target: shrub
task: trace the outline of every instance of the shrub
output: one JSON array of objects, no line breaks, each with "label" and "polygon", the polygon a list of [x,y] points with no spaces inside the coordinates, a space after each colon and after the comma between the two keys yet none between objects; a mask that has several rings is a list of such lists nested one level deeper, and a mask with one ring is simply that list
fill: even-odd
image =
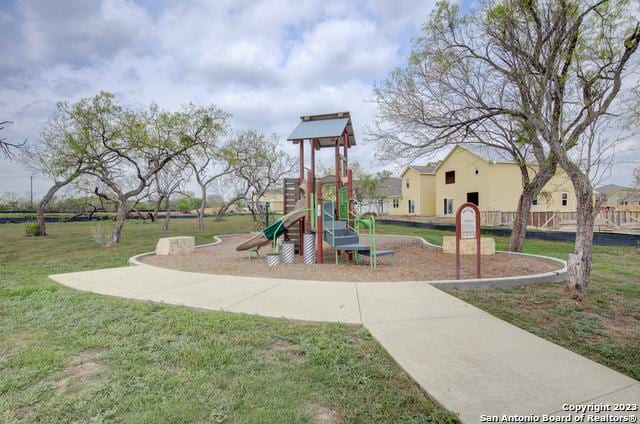
[{"label": "shrub", "polygon": [[28,236],[39,236],[39,225],[34,222],[30,222],[25,224],[25,234]]}]

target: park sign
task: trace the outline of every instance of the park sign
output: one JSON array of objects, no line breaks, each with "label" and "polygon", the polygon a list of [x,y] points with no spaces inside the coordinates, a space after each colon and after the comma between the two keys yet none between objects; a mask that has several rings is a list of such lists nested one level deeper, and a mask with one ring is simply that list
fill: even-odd
[{"label": "park sign", "polygon": [[477,235],[476,232],[477,228],[476,223],[477,212],[470,206],[465,206],[463,207],[460,213],[460,225],[461,229],[460,234],[461,239],[475,239]]},{"label": "park sign", "polygon": [[481,243],[480,236],[480,212],[477,206],[472,203],[468,202],[461,205],[456,212],[456,279],[460,279],[460,240],[475,239],[476,241],[476,278],[481,278],[480,253],[480,247]]}]

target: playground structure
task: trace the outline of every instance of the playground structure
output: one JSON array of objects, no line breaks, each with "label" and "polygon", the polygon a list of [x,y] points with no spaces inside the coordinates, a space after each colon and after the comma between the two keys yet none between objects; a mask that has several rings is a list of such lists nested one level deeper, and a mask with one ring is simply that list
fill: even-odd
[{"label": "playground structure", "polygon": [[[368,257],[371,268],[376,268],[378,257],[395,255],[393,250],[380,250],[376,248],[375,218],[371,216],[363,217],[354,212],[352,171],[348,164],[348,150],[356,144],[349,111],[329,114],[302,116],[301,121],[287,140],[299,145],[299,176],[295,178],[286,178],[283,185],[284,207],[284,216],[236,247],[240,251],[245,250],[254,251],[271,243],[277,249],[276,239],[281,236],[295,245],[295,249],[302,257],[305,247],[303,242],[305,234],[315,234],[316,263],[323,263],[323,243],[328,243],[335,252],[336,265],[342,253],[347,253],[349,260],[359,261],[360,256]],[[335,150],[335,172],[333,176],[325,176],[324,179],[335,180],[335,190],[329,190],[323,195],[323,180],[316,178],[316,151],[327,148]],[[305,167],[305,144],[309,145],[310,159],[310,167]],[[366,229],[366,243],[362,238]]]}]

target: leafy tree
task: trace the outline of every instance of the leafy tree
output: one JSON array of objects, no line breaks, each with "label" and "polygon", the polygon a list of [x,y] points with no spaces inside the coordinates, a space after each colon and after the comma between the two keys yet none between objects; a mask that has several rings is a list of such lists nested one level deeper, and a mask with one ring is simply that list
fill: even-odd
[{"label": "leafy tree", "polygon": [[[98,160],[95,169],[91,173],[108,187],[107,191],[96,190],[96,194],[117,204],[116,223],[108,245],[115,245],[119,243],[127,211],[127,200],[144,192],[159,172],[169,163],[212,140],[223,127],[220,117],[219,109],[214,106],[200,107],[190,104],[173,113],[163,111],[153,104],[144,112],[125,111],[114,101],[113,96],[107,93],[103,93],[90,101],[81,105],[81,116],[90,136],[87,141],[96,144],[100,150],[104,149],[115,157],[116,165]],[[116,129],[115,136],[108,140],[101,135],[109,132],[112,127]]]},{"label": "leafy tree", "polygon": [[158,173],[170,163],[196,147],[203,145],[223,128],[218,118],[220,110],[215,107],[200,107],[190,104],[173,113],[164,111],[154,104],[144,111],[125,110],[117,101],[111,93],[103,92],[91,98],[84,98],[74,104],[63,102],[59,103],[57,112],[43,134],[44,144],[34,148],[30,163],[51,164],[51,175],[56,176],[53,191],[81,176],[93,177],[95,195],[116,206],[115,224],[107,245],[112,246],[119,243],[126,218],[130,211],[137,211],[136,205],[149,196],[150,188]]},{"label": "leafy tree", "polygon": [[372,173],[367,171],[357,162],[353,162],[351,166],[353,178],[353,195],[355,200],[362,206],[367,206],[369,210],[373,206],[379,215],[383,212],[380,206],[379,200],[388,199],[389,195],[385,182],[391,177],[391,173],[387,171],[383,171]]},{"label": "leafy tree", "polygon": [[[94,163],[88,161],[87,152],[91,147],[78,142],[77,138],[82,130],[74,118],[71,105],[67,102],[58,102],[56,111],[41,133],[41,142],[28,145],[22,150],[21,160],[25,166],[35,172],[48,176],[54,182],[39,202],[37,207],[38,236],[46,236],[45,212],[53,197],[62,189],[92,169]],[[104,153],[95,153],[102,160],[109,162],[113,159],[108,157]]]}]

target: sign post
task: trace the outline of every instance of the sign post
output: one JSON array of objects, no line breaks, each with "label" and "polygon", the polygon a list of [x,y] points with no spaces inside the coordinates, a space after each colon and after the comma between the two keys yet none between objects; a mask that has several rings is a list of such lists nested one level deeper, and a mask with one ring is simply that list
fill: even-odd
[{"label": "sign post", "polygon": [[460,239],[476,239],[476,278],[481,278],[481,263],[480,248],[481,244],[480,235],[480,212],[477,206],[472,203],[468,202],[461,205],[456,212],[456,279],[460,279]]}]

